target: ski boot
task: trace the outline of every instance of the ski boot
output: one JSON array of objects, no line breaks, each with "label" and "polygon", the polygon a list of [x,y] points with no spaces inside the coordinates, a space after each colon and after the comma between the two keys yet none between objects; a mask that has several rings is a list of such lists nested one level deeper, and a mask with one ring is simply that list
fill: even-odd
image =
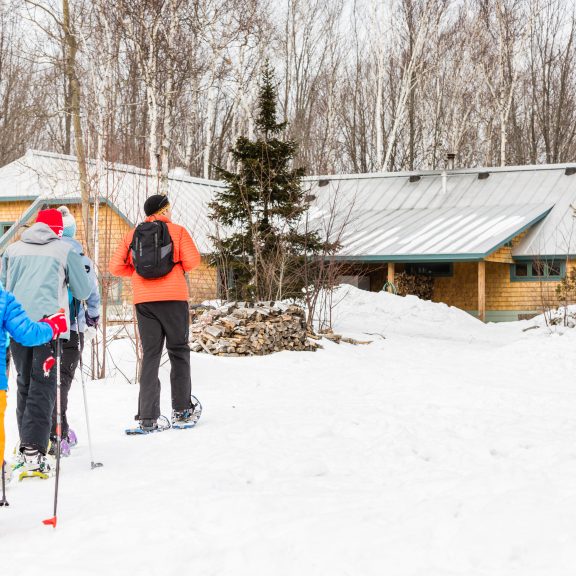
[{"label": "ski boot", "polygon": [[19,476],[19,481],[21,481],[25,478],[32,478],[36,477],[42,479],[47,479],[53,475],[53,468],[47,456],[43,454],[35,448],[26,446],[21,449],[24,459]]},{"label": "ski boot", "polygon": [[191,396],[191,407],[183,411],[173,411],[172,418],[172,427],[178,429],[185,429],[194,427],[197,423],[202,413],[202,406],[198,399],[194,396]]}]

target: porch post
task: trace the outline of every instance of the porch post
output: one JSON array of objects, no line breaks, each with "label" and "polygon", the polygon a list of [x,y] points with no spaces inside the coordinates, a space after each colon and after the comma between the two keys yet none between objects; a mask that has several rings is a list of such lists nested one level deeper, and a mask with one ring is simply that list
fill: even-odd
[{"label": "porch post", "polygon": [[393,262],[388,262],[387,282],[394,284],[395,276],[395,263]]},{"label": "porch post", "polygon": [[478,262],[478,311],[479,319],[484,322],[486,315],[486,305],[485,286],[486,272],[485,261],[483,260]]}]

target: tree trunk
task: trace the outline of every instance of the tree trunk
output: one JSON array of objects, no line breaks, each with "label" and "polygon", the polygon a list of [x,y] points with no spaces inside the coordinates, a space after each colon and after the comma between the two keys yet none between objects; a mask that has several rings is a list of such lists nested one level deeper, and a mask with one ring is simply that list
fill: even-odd
[{"label": "tree trunk", "polygon": [[84,226],[84,239],[88,255],[93,256],[94,246],[92,228],[92,222],[90,210],[90,194],[82,128],[80,113],[80,84],[76,72],[76,63],[77,43],[76,38],[71,28],[69,4],[68,0],[63,0],[63,25],[64,41],[66,52],[65,68],[70,90],[70,109],[73,124],[76,153],[79,173],[82,210],[82,218]]},{"label": "tree trunk", "polygon": [[210,86],[208,90],[208,99],[205,126],[205,142],[203,160],[203,177],[207,179],[210,178],[210,171],[211,153],[213,137],[213,130],[214,118],[216,114],[216,104],[215,102],[216,98],[215,94],[216,90],[215,86]]}]

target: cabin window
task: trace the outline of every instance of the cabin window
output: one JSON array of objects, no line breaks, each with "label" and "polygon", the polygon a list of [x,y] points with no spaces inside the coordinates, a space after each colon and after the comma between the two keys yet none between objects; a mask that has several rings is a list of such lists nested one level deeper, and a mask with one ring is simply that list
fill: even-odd
[{"label": "cabin window", "polygon": [[548,264],[548,272],[550,276],[557,276],[561,277],[563,276],[561,262],[557,261],[549,261]]},{"label": "cabin window", "polygon": [[118,305],[122,304],[123,298],[123,283],[122,278],[115,277],[108,273],[107,273],[102,276],[101,290],[102,298],[104,298],[103,292],[107,290],[107,303],[111,305]]},{"label": "cabin window", "polygon": [[560,281],[565,275],[565,262],[557,260],[538,259],[530,261],[521,261],[511,265],[511,281]]},{"label": "cabin window", "polygon": [[0,222],[0,236],[2,236],[13,226],[14,222]]},{"label": "cabin window", "polygon": [[453,276],[453,264],[449,262],[435,263],[428,263],[409,263],[405,264],[405,272],[410,275],[421,275],[435,277],[449,277]]}]

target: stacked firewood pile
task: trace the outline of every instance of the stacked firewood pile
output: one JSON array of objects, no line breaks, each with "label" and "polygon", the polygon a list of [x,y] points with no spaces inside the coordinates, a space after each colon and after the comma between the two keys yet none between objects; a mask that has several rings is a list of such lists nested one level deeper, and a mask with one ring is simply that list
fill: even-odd
[{"label": "stacked firewood pile", "polygon": [[425,300],[431,300],[432,298],[434,286],[434,280],[431,276],[425,275],[412,275],[402,272],[395,276],[395,283],[398,295],[404,296],[409,295],[414,295]]},{"label": "stacked firewood pile", "polygon": [[304,309],[294,305],[277,305],[273,302],[253,305],[235,302],[213,309],[208,309],[193,315],[190,331],[190,344],[192,351],[221,356],[238,356],[263,355],[284,350],[306,350],[313,351],[320,347],[318,343],[308,337]]}]

